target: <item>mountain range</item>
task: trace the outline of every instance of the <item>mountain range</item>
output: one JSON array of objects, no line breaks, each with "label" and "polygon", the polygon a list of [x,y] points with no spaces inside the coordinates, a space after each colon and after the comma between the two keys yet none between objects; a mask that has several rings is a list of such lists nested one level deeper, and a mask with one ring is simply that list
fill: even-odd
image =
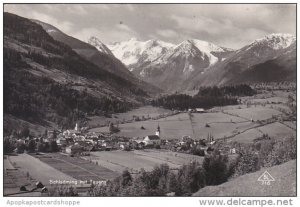
[{"label": "mountain range", "polygon": [[114,43],[107,46],[117,58],[123,62],[128,68],[133,73],[138,77],[168,92],[191,90],[200,86],[213,85],[222,85],[246,82],[294,81],[296,80],[296,40],[295,36],[288,34],[270,34],[247,45],[238,50],[218,46],[212,43],[196,39],[186,40],[176,45],[158,40],[139,41],[135,39],[131,39],[127,41]]},{"label": "mountain range", "polygon": [[36,20],[32,20],[43,26],[44,30],[55,39],[68,45],[81,56],[85,58],[89,61],[111,72],[136,84],[140,88],[153,94],[157,93],[159,87],[163,92],[171,93],[176,91],[183,92],[196,89],[202,86],[221,85],[244,83],[287,81],[296,81],[296,37],[289,34],[271,34],[256,40],[238,50],[219,46],[213,43],[197,39],[185,40],[178,44],[170,43],[155,39],[144,41],[140,41],[135,38],[125,41],[105,45],[99,38],[92,36],[88,39],[87,43],[74,38],[65,34],[53,26]]}]

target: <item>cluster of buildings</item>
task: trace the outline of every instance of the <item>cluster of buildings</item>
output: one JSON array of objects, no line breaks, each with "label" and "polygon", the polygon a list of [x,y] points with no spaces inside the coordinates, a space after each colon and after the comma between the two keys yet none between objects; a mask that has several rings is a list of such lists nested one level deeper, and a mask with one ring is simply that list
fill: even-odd
[{"label": "cluster of buildings", "polygon": [[[47,132],[47,136],[41,141],[37,138],[36,143],[40,142],[47,143],[55,141],[60,151],[72,155],[77,154],[84,155],[88,155],[90,151],[100,151],[123,150],[128,151],[134,149],[138,150],[139,149],[149,148],[166,149],[179,152],[193,153],[204,155],[208,154],[214,150],[216,142],[211,134],[207,139],[193,139],[189,136],[184,136],[180,139],[165,140],[161,138],[161,129],[159,123],[154,133],[141,138],[131,138],[122,136],[118,136],[110,133],[90,132],[85,128],[80,128],[77,122],[74,128],[63,131],[58,131],[56,130]],[[227,154],[235,154],[236,150],[231,147],[221,149]],[[29,142],[29,138],[22,140],[25,144]],[[199,153],[200,149],[202,153]]]},{"label": "cluster of buildings", "polygon": [[[169,140],[165,140],[161,138],[161,130],[159,124],[156,129],[155,133],[146,136],[142,138],[130,138],[126,137],[118,136],[108,133],[101,133],[89,132],[81,128],[76,124],[74,129],[69,129],[59,133],[56,137],[56,141],[61,150],[62,151],[69,154],[83,154],[87,153],[91,151],[100,151],[123,150],[128,151],[132,149],[157,148],[162,148],[169,149],[173,151],[183,152],[187,152],[189,153],[191,149],[195,149],[203,151],[204,155],[208,154],[214,150],[216,142],[211,134],[207,139],[194,140],[189,136],[184,136],[180,139]],[[230,149],[230,154],[234,154],[236,149]]]},{"label": "cluster of buildings", "polygon": [[[80,128],[77,123],[73,129],[69,129],[58,133],[58,135],[54,138],[61,150],[67,153],[72,154],[81,153],[89,151],[107,151],[121,149],[119,150],[141,149],[146,148],[150,148],[161,144],[160,132],[160,126],[158,125],[156,130],[154,134],[147,136],[143,138],[131,138],[113,135],[109,133],[103,133],[89,132]],[[48,131],[49,137],[53,137],[51,135],[52,131]]]}]

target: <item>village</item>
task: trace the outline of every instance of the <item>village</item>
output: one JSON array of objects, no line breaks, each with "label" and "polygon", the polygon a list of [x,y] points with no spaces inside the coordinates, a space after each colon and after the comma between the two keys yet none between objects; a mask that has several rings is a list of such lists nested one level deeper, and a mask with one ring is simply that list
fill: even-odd
[{"label": "village", "polygon": [[[158,121],[157,129],[153,129],[153,133],[143,137],[132,137],[120,136],[115,133],[119,131],[119,128],[112,123],[108,124],[109,132],[91,132],[85,127],[80,127],[77,122],[73,129],[68,129],[63,131],[55,130],[47,130],[43,136],[37,137],[29,137],[18,139],[14,139],[18,146],[23,145],[28,145],[30,141],[35,143],[35,147],[34,152],[46,152],[48,151],[38,146],[43,145],[49,146],[51,142],[57,145],[56,151],[67,154],[71,156],[89,156],[91,151],[107,151],[122,150],[124,151],[150,149],[165,149],[177,152],[181,152],[194,154],[204,156],[213,151],[213,147],[216,142],[211,134],[207,133],[207,137],[199,138],[195,138],[188,135],[172,139],[164,139],[160,126]],[[188,109],[186,113],[203,113],[206,111],[202,108],[198,108],[194,109]],[[228,150],[234,154],[235,152],[235,148]],[[20,152],[17,146],[14,152]],[[145,129],[142,125],[141,130]]]}]

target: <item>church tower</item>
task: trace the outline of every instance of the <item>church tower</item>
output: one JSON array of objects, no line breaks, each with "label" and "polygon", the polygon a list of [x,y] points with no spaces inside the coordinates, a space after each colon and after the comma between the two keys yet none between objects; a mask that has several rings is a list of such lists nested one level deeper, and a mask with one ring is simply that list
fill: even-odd
[{"label": "church tower", "polygon": [[160,136],[160,128],[159,123],[155,134],[155,135]]},{"label": "church tower", "polygon": [[78,131],[79,130],[78,123],[76,123],[74,130]]}]

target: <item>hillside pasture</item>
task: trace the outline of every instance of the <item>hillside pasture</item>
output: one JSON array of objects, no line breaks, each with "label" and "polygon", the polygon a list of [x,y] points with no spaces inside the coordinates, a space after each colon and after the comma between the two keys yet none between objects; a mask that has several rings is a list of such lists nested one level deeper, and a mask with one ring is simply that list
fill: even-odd
[{"label": "hillside pasture", "polygon": [[254,104],[278,104],[287,103],[288,101],[289,100],[285,97],[270,97],[266,98],[257,98],[251,99],[247,102]]},{"label": "hillside pasture", "polygon": [[155,118],[159,116],[159,115],[163,115],[171,113],[172,111],[170,110],[158,107],[148,106],[144,106],[129,111],[124,113],[119,113],[113,114],[111,118],[110,117],[100,116],[94,116],[88,117],[88,124],[91,126],[103,125],[108,123],[109,122],[116,123],[124,121],[132,120],[134,116],[136,116],[140,118],[144,117],[147,118]]},{"label": "hillside pasture", "polygon": [[282,139],[286,137],[295,137],[296,135],[296,130],[294,130],[281,123],[277,122],[270,124],[257,128],[265,134],[267,134],[271,137],[277,139]]},{"label": "hillside pasture", "polygon": [[195,129],[195,134],[196,134],[201,138],[206,138],[208,134],[209,134],[215,138],[213,139],[221,139],[225,137],[225,138],[239,133],[243,133],[250,128],[252,128],[256,126],[256,124],[251,122],[245,122],[241,123],[218,123],[210,124],[210,126],[209,128],[205,127],[200,127]]},{"label": "hillside pasture", "polygon": [[295,130],[296,130],[297,126],[296,122],[290,121],[284,121],[283,124]]},{"label": "hillside pasture", "polygon": [[[297,188],[297,174],[296,161],[292,160],[283,164],[274,166],[269,168],[265,168],[253,173],[249,173],[247,174],[233,179],[220,185],[214,186],[207,186],[201,189],[192,196],[202,196],[202,197],[214,195],[215,196],[235,196],[239,197],[244,196],[266,196],[264,197],[273,196],[285,196],[287,197],[292,196],[296,196]],[[259,182],[257,180],[266,170],[275,178],[275,182],[271,182],[271,185],[263,185]]]},{"label": "hillside pasture", "polygon": [[[130,123],[121,124],[119,125],[120,131],[116,135],[131,137],[144,137],[148,135],[154,134],[159,123],[161,130],[161,137],[164,139],[169,139],[180,138],[186,135],[199,139],[206,138],[209,133],[216,138],[222,138],[225,136],[229,136],[237,130],[241,130],[245,128],[250,127],[253,125],[251,122],[239,117],[233,116],[219,112],[215,113],[205,113],[201,114],[197,113],[193,113],[191,116],[186,113],[182,113],[164,118],[156,120],[152,120],[142,121]],[[89,130],[96,132],[107,132],[109,131],[108,127],[101,127]],[[206,123],[208,123],[210,127],[206,127]],[[144,129],[140,129],[143,125]]]},{"label": "hillside pasture", "polygon": [[257,138],[262,136],[264,134],[255,128],[253,129],[252,129],[245,131],[247,132],[241,133],[237,135],[232,138],[229,139],[229,141],[234,141],[242,143],[251,143]]},{"label": "hillside pasture", "polygon": [[[185,114],[180,114],[162,119],[154,120],[140,121],[136,122],[121,124],[119,125],[120,131],[117,135],[131,137],[144,137],[148,135],[154,134],[157,128],[158,124],[159,124],[161,129],[163,132],[163,138],[171,139],[172,138],[176,138],[180,137],[184,135],[191,135],[191,127],[190,122],[187,115]],[[107,132],[109,131],[108,127],[102,127],[98,128],[94,128],[89,131],[102,132]],[[140,129],[143,125],[144,129]]]},{"label": "hillside pasture", "polygon": [[255,139],[260,137],[264,134],[268,134],[269,137],[276,139],[282,139],[288,137],[295,137],[296,135],[296,130],[289,127],[281,123],[277,122],[269,124],[260,127],[254,128],[251,129],[237,135],[232,138],[230,138],[230,141],[235,141],[245,143],[250,143],[254,141]]},{"label": "hillside pasture", "polygon": [[131,172],[138,172],[142,168],[147,171],[151,170],[156,166],[166,163],[172,168],[178,168],[182,165],[194,161],[202,162],[203,157],[169,151],[165,150],[136,150],[128,152],[124,151],[112,151],[92,152],[90,158],[94,163],[98,162],[98,165],[105,167],[113,171],[120,173],[124,170],[128,170]]},{"label": "hillside pasture", "polygon": [[238,116],[239,117],[244,118],[249,120],[253,119],[254,120],[263,120],[267,119],[272,118],[273,115],[277,115],[282,114],[282,113],[274,109],[269,108],[260,106],[255,107],[253,105],[252,107],[240,109],[228,110],[226,110],[223,112]]}]

